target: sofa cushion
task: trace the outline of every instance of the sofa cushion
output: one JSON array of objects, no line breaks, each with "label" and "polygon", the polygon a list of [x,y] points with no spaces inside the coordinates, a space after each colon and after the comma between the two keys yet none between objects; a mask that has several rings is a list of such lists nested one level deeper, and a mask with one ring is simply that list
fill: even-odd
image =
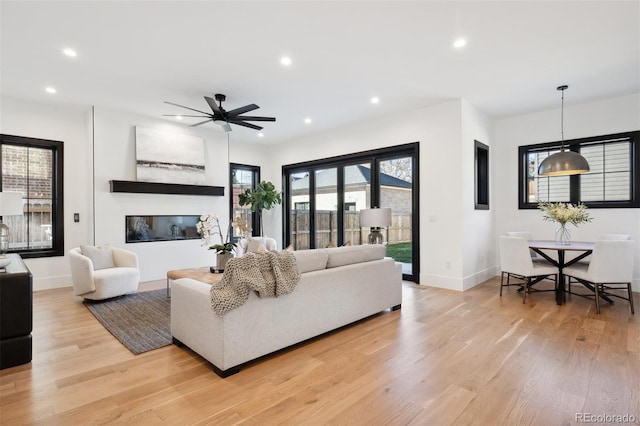
[{"label": "sofa cushion", "polygon": [[112,248],[107,244],[98,247],[94,246],[82,245],[80,246],[82,254],[90,259],[92,262],[94,270],[98,270],[111,268],[115,267],[113,260],[113,255]]},{"label": "sofa cushion", "polygon": [[299,273],[302,273],[320,270],[324,270],[327,266],[328,255],[325,250],[319,249],[312,249],[308,250],[303,250],[295,251],[292,253],[296,259],[297,268]]},{"label": "sofa cushion", "polygon": [[386,253],[386,247],[382,245],[359,245],[357,246],[347,246],[325,249],[328,255],[327,268],[333,268],[346,265],[371,261],[376,260],[383,259]]}]

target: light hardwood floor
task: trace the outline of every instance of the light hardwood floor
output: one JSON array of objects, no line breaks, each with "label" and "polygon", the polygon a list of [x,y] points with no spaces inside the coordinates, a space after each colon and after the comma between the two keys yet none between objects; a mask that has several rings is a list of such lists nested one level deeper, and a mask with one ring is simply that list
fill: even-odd
[{"label": "light hardwood floor", "polygon": [[[506,288],[503,297],[499,297],[499,279],[493,279],[463,293],[405,283],[402,310],[386,312],[250,364],[238,374],[221,380],[204,360],[187,349],[170,346],[136,356],[119,343],[96,320],[68,288],[34,293],[33,362],[0,371],[0,424],[78,425],[111,423],[188,425],[273,424],[314,425],[332,424],[457,425],[533,424],[540,425],[575,424],[578,412],[594,415],[632,415],[640,425],[640,315],[631,315],[627,302],[605,305],[597,316],[592,301],[573,296],[566,305],[556,306],[552,293],[533,293],[524,306],[514,287]],[[164,281],[144,284],[142,290],[164,286]]]}]

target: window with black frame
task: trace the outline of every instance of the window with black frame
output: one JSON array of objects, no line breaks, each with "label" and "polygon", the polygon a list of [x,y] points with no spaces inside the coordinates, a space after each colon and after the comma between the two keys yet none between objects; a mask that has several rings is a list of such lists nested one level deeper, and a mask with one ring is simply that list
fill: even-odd
[{"label": "window with black frame", "polygon": [[519,209],[536,208],[538,201],[557,202],[583,203],[592,208],[629,208],[640,207],[640,173],[640,154],[638,150],[640,142],[640,130],[635,132],[623,133],[565,141],[565,145],[571,150],[580,153],[589,163],[590,171],[581,175],[561,176],[541,176],[537,174],[540,163],[549,156],[560,151],[560,142],[523,146],[519,147]]},{"label": "window with black frame", "polygon": [[251,190],[255,189],[260,181],[260,167],[256,166],[236,164],[231,163],[230,166],[230,186],[231,190],[230,203],[230,217],[234,224],[231,236],[232,241],[234,242],[243,237],[255,235],[259,235],[259,219],[258,214],[252,212],[249,206],[239,206],[238,195],[248,189]]},{"label": "window with black frame", "polygon": [[9,227],[10,231],[8,252],[18,253],[24,258],[64,256],[63,172],[63,142],[0,134],[0,188],[2,192],[21,193],[23,214],[3,217],[3,222]]}]

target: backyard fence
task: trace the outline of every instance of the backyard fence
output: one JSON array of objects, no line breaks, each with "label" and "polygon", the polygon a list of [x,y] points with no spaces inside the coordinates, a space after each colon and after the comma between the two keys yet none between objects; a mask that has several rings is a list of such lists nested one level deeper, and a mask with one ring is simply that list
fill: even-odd
[{"label": "backyard fence", "polygon": [[[336,245],[338,240],[337,229],[337,211],[320,210],[315,212],[315,247],[326,247],[331,241]],[[310,248],[310,210],[292,210],[290,217],[291,242],[296,250]],[[391,226],[382,230],[385,241],[390,244],[411,241],[411,214],[392,214],[392,222]],[[370,228],[360,228],[359,212],[344,212],[344,243],[349,242],[354,245],[366,243]]]}]

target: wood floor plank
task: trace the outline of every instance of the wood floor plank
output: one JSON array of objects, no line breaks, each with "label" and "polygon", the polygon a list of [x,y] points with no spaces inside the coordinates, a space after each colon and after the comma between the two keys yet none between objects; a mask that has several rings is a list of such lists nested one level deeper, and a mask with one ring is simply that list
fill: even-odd
[{"label": "wood floor plank", "polygon": [[[604,304],[601,315],[596,315],[592,300],[571,295],[566,304],[558,307],[552,293],[532,292],[525,305],[515,287],[507,288],[499,298],[499,281],[496,277],[464,293],[404,283],[402,310],[388,311],[250,363],[237,374],[221,380],[206,361],[188,349],[170,346],[136,356],[130,353],[93,316],[69,288],[34,292],[33,362],[0,371],[0,425],[75,425],[98,424],[172,425],[286,425],[381,424],[401,425],[576,424],[576,413],[631,415],[640,418],[640,315],[631,315],[627,303]],[[141,284],[141,290],[164,288],[165,281]]]}]

